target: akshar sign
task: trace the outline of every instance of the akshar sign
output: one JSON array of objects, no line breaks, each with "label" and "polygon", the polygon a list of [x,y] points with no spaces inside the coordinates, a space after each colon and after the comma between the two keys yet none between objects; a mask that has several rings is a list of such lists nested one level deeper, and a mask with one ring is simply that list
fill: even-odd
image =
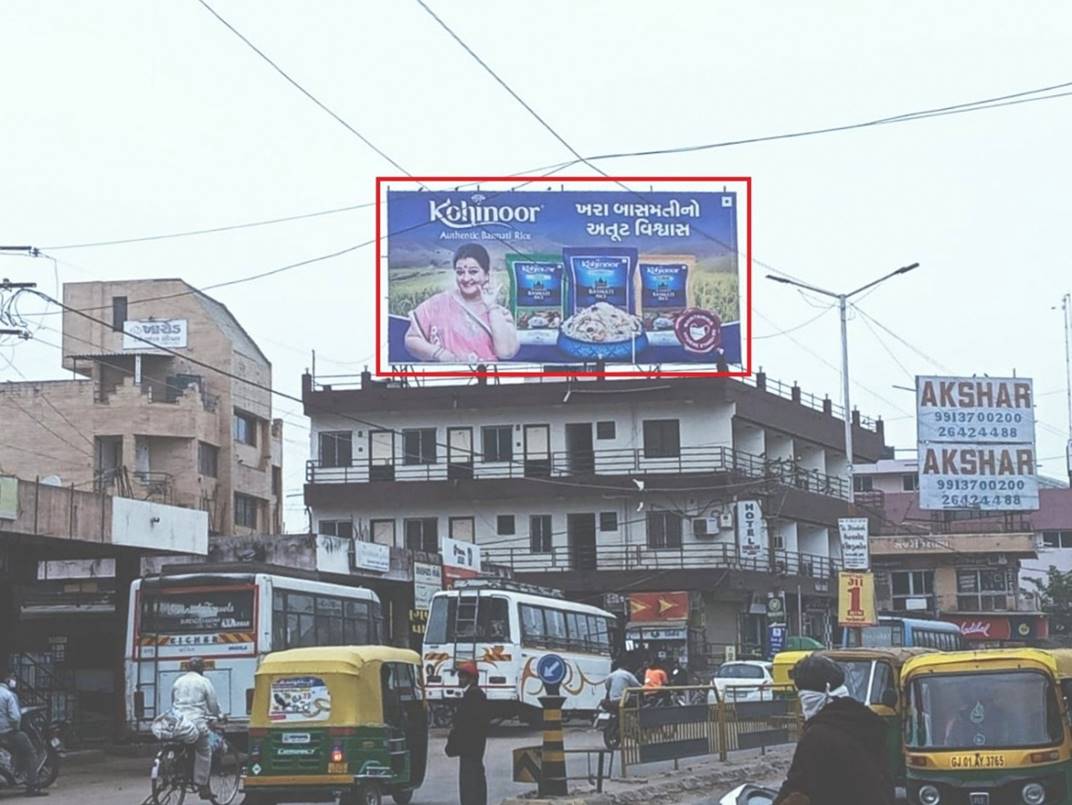
[{"label": "akshar sign", "polygon": [[920,508],[925,510],[972,509],[997,511],[1036,510],[1039,506],[1036,460],[1033,382],[1024,378],[974,378],[918,377],[917,382],[917,423]]},{"label": "akshar sign", "polygon": [[381,332],[386,325],[387,364],[472,375],[481,364],[507,370],[520,364],[551,368],[564,364],[683,365],[712,374],[720,363],[741,363],[738,192],[700,190],[583,190],[573,181],[562,190],[513,190],[518,183],[489,181],[476,188],[389,190],[386,195],[387,260],[386,283],[375,296],[387,299],[387,315],[377,318]]}]

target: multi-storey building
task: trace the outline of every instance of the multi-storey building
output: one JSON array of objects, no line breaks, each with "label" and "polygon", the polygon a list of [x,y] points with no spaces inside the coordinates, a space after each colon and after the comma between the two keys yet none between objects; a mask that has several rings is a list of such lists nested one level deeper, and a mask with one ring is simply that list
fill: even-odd
[{"label": "multi-storey building", "polygon": [[[305,496],[318,532],[435,553],[442,537],[479,543],[485,563],[506,567],[522,580],[563,589],[570,597],[612,606],[622,592],[687,591],[692,595],[688,620],[690,661],[724,657],[727,647],[750,653],[766,650],[768,596],[786,601],[789,630],[823,636],[831,628],[832,574],[841,563],[837,518],[850,514],[842,421],[832,403],[770,381],[760,372],[751,383],[720,379],[661,379],[605,381],[552,380],[520,383],[418,386],[374,381],[366,372],[358,386],[321,385],[308,375],[303,378],[304,412],[311,418],[312,460],[308,463]],[[856,461],[872,462],[884,452],[882,424],[854,415]]]},{"label": "multi-storey building", "polygon": [[281,529],[282,422],[272,419],[270,362],[225,306],[177,279],[71,283],[64,286],[64,304],[88,315],[64,310],[62,364],[76,379],[0,384],[0,410],[6,426],[0,448],[0,465],[8,472],[26,478],[57,476],[62,484],[205,510],[213,533],[278,533]]}]

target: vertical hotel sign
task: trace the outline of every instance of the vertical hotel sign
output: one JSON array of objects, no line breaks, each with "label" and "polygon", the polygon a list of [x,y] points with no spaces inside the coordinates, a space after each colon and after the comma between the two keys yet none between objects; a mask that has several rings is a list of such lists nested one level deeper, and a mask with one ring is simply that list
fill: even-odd
[{"label": "vertical hotel sign", "polygon": [[947,510],[1018,511],[1039,509],[1039,497],[1036,462],[1033,380],[1024,378],[946,377],[917,376],[917,429],[920,508],[924,510]]}]

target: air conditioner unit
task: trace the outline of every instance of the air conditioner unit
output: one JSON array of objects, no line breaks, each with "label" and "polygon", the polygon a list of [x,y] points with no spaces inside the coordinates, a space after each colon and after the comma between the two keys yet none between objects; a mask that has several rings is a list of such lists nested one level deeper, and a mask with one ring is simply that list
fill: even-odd
[{"label": "air conditioner unit", "polygon": [[711,537],[717,536],[719,532],[719,518],[713,517],[706,517],[704,518],[694,518],[692,522],[693,524],[693,535],[698,538]]},{"label": "air conditioner unit", "polygon": [[732,529],[734,524],[732,511],[728,510],[719,513],[718,520],[721,528]]}]

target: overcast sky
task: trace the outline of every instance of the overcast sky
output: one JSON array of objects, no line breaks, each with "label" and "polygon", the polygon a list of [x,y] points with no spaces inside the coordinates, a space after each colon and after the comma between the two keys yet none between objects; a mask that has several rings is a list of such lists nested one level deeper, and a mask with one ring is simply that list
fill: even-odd
[{"label": "overcast sky", "polygon": [[[200,288],[355,245],[373,237],[371,209],[205,236],[94,248],[49,249],[54,246],[206,228],[371,202],[374,177],[398,171],[278,75],[195,0],[140,1],[3,0],[0,244],[34,244],[59,258],[59,281],[178,276]],[[889,442],[908,449],[915,442],[910,387],[914,373],[1016,374],[1035,378],[1043,473],[1063,477],[1067,424],[1060,297],[1068,288],[1072,97],[901,124],[707,151],[602,162],[603,170],[630,174],[754,176],[754,257],[820,286],[847,290],[908,262],[923,266],[863,299],[860,306],[919,352],[857,315],[849,324],[854,406],[887,419]],[[616,1],[428,2],[573,147],[587,155],[714,142],[871,120],[1072,81],[1068,59],[1072,6],[1066,2],[733,3]],[[334,2],[213,1],[217,11],[382,151],[413,174],[508,174],[570,159],[570,155],[412,0]],[[373,351],[372,305],[373,251],[368,249],[211,293],[231,309],[273,362],[276,388],[296,395],[314,347],[322,373],[358,372]],[[819,300],[767,281],[755,266],[755,365],[815,393],[839,397],[838,322],[833,310],[784,336],[820,313]],[[299,404],[275,401],[286,427],[287,527],[304,528],[301,484],[309,437]],[[0,350],[29,378],[60,377],[58,350],[38,342]],[[0,275],[56,288],[51,262],[0,256]],[[22,379],[1,357],[0,380]],[[58,345],[59,334],[43,329],[38,338]]]}]

